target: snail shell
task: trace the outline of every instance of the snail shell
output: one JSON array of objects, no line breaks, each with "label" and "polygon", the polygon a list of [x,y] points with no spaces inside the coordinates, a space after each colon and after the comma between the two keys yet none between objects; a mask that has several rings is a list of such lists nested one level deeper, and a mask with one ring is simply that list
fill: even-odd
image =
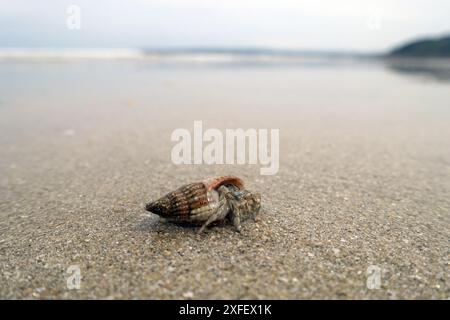
[{"label": "snail shell", "polygon": [[146,204],[146,210],[165,218],[170,221],[177,222],[201,223],[207,220],[219,204],[219,196],[217,189],[223,185],[234,185],[239,189],[243,189],[244,185],[240,178],[233,176],[221,176],[208,178],[203,181],[185,185],[169,193],[157,200]]}]

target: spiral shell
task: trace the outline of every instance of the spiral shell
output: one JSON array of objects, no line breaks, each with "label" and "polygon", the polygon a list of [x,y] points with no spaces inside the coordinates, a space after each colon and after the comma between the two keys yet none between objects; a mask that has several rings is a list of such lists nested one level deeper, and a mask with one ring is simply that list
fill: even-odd
[{"label": "spiral shell", "polygon": [[219,196],[216,190],[223,185],[233,185],[240,189],[243,189],[243,182],[240,178],[233,176],[220,176],[208,178],[201,182],[197,182],[185,185],[146,205],[146,210],[156,214],[171,221],[180,222],[200,223],[206,221],[219,204]]}]

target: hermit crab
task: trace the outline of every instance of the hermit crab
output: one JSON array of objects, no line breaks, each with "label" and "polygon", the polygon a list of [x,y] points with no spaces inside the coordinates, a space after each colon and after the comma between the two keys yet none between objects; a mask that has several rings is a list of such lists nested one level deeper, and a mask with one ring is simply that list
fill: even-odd
[{"label": "hermit crab", "polygon": [[146,205],[146,210],[158,215],[168,221],[178,223],[193,224],[202,225],[197,233],[202,233],[207,226],[216,221],[222,221],[228,218],[239,233],[241,229],[241,220],[245,220],[252,217],[256,220],[261,207],[261,197],[259,193],[252,193],[244,188],[244,183],[240,178],[233,176],[220,176],[208,178],[202,181],[185,185]]}]

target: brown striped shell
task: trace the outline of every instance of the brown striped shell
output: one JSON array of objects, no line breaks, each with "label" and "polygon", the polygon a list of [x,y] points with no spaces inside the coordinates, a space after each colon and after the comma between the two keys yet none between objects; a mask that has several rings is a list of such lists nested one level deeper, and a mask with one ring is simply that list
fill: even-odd
[{"label": "brown striped shell", "polygon": [[217,190],[221,185],[233,185],[243,190],[243,182],[240,178],[233,176],[220,176],[208,178],[201,182],[197,182],[185,185],[146,205],[146,210],[158,215],[171,221],[180,222],[201,223],[207,220],[210,215],[218,205],[219,197]]}]

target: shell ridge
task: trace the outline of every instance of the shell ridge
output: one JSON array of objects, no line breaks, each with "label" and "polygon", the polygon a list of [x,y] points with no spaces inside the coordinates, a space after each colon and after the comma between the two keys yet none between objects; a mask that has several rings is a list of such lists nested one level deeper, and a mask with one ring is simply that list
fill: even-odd
[{"label": "shell ridge", "polygon": [[235,176],[229,175],[225,176],[213,177],[206,178],[203,182],[203,183],[208,190],[215,189],[216,189],[225,184],[231,184],[236,186],[240,189],[244,189],[244,184],[243,180]]}]

